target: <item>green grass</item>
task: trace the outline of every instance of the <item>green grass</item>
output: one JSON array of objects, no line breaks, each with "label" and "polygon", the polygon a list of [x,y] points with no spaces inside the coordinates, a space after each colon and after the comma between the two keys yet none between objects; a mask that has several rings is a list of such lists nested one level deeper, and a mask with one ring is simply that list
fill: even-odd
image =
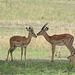
[{"label": "green grass", "polygon": [[[23,61],[22,65],[20,65],[19,61],[14,61],[14,63],[10,62],[8,62],[8,64],[4,61],[0,60],[0,73],[1,75],[6,74],[12,74],[10,75],[18,74],[18,75],[22,74],[25,75],[23,74],[30,75],[35,75],[33,74],[40,75],[67,75],[68,71],[67,73],[67,63],[57,62],[58,63],[54,62],[55,63],[47,62],[32,62],[34,61],[27,62],[27,65],[25,65]],[[74,67],[72,72],[68,72],[71,74],[69,75],[74,75],[75,74],[74,69],[75,71]]]}]

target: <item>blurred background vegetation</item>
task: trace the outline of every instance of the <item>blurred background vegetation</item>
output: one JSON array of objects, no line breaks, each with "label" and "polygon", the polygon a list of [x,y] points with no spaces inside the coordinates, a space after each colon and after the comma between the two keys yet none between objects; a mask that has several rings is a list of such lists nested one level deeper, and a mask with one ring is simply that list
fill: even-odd
[{"label": "blurred background vegetation", "polygon": [[75,18],[75,4],[74,0],[0,0],[0,20],[22,20],[20,21],[25,20],[40,20],[55,21],[60,21],[73,22]]}]

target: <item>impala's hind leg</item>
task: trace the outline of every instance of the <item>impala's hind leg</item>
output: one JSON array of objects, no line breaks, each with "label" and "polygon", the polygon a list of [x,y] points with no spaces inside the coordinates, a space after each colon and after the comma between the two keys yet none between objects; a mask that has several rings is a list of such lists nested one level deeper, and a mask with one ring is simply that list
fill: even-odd
[{"label": "impala's hind leg", "polygon": [[71,45],[70,47],[70,45],[66,45],[66,47],[70,50],[71,56],[73,52]]},{"label": "impala's hind leg", "polygon": [[[10,47],[8,51],[7,57],[6,61],[8,62],[9,53],[11,52],[11,56],[12,56],[12,52],[14,48],[13,42],[12,44],[10,41]],[[12,59],[13,59],[13,58],[12,57]]]},{"label": "impala's hind leg", "polygon": [[68,48],[71,54],[72,55],[74,51],[74,47],[72,46],[73,44],[74,39],[73,36],[70,40],[64,41],[65,46]]},{"label": "impala's hind leg", "polygon": [[73,44],[74,38],[71,38],[70,42],[70,46],[72,49],[73,53],[72,54],[74,53],[75,55],[75,50],[73,46]]},{"label": "impala's hind leg", "polygon": [[[73,49],[71,45],[69,44],[66,45],[66,46],[69,50],[71,54],[70,57],[73,53]],[[68,57],[69,57],[69,56],[68,55]]]},{"label": "impala's hind leg", "polygon": [[12,61],[13,61],[13,57],[12,54],[15,49],[16,49],[16,47],[12,47],[14,48],[10,50],[11,60]]},{"label": "impala's hind leg", "polygon": [[8,51],[7,57],[6,61],[8,62],[9,52],[10,52],[12,48],[11,47]]}]

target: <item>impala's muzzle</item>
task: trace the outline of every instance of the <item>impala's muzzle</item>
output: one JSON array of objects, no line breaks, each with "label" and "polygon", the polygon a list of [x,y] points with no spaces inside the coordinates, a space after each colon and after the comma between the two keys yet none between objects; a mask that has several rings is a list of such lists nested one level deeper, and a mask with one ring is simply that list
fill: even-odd
[{"label": "impala's muzzle", "polygon": [[37,38],[37,36],[34,37]]},{"label": "impala's muzzle", "polygon": [[68,56],[67,59],[72,59],[75,55],[70,55],[72,56]]},{"label": "impala's muzzle", "polygon": [[39,34],[36,35],[39,36]]},{"label": "impala's muzzle", "polygon": [[40,33],[41,32],[37,33],[37,36],[41,35],[40,34]]}]

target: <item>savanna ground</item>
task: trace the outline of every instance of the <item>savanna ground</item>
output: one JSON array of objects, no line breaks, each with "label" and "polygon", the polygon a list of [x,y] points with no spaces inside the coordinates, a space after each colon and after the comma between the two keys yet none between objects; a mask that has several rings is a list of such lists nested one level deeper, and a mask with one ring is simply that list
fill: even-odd
[{"label": "savanna ground", "polygon": [[[32,38],[32,40],[30,44],[28,45],[27,50],[27,65],[24,64],[24,56],[23,58],[23,62],[21,66],[20,64],[20,60],[21,52],[20,48],[18,48],[13,52],[14,62],[15,63],[10,62],[10,57],[9,55],[9,60],[8,64],[5,62],[7,54],[9,47],[9,40],[11,36],[16,35],[26,36],[27,38],[28,33],[25,28],[26,27],[32,26],[34,29],[35,33],[39,32],[42,26],[47,22],[49,22],[48,27],[49,27],[49,31],[47,33],[50,35],[58,34],[69,33],[73,35],[75,38],[75,1],[73,0],[0,0],[0,75],[4,75],[9,74],[10,75],[16,74],[21,75],[19,74],[28,75],[69,75],[67,74],[74,75],[75,73],[75,68],[71,66],[73,65],[72,64],[68,64],[68,62],[67,58],[70,54],[69,50],[64,46],[60,47],[62,46],[57,47],[59,46],[56,47],[55,56],[55,62],[51,63],[50,61],[51,57],[51,45],[45,40],[43,36],[40,36],[36,38]],[[75,42],[74,40],[73,46],[75,47]],[[72,70],[69,70],[70,69]]]}]

